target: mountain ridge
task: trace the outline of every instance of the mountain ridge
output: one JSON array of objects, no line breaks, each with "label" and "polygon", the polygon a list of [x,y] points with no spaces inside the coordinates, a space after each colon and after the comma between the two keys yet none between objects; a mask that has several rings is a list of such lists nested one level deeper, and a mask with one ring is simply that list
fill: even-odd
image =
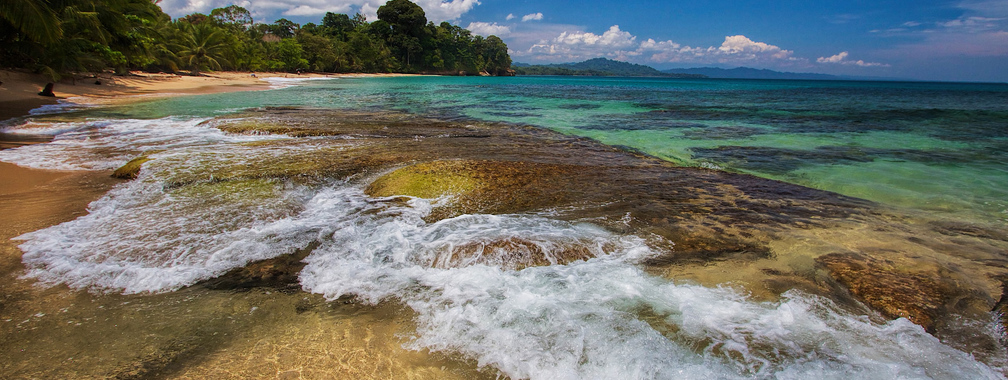
[{"label": "mountain ridge", "polygon": [[829,75],[831,74],[789,72],[743,67],[729,69],[713,67],[705,67],[659,70],[650,66],[619,61],[603,58],[596,58],[578,62],[538,65],[516,62],[511,65],[518,75],[598,76],[650,77],[703,79],[701,78],[728,79],[767,79],[790,80],[894,80],[889,78],[875,78]]}]

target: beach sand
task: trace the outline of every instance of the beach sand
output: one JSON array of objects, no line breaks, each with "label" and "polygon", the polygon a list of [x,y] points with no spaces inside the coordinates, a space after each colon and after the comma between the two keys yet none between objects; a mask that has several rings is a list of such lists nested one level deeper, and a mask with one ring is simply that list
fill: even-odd
[{"label": "beach sand", "polygon": [[201,76],[134,72],[129,75],[100,74],[96,77],[65,78],[54,84],[54,98],[37,95],[51,80],[44,76],[20,71],[0,70],[0,121],[28,115],[31,110],[50,104],[57,104],[59,100],[71,98],[75,103],[90,104],[107,104],[136,101],[152,97],[160,97],[242,91],[263,90],[271,87],[266,78],[315,78],[401,76],[406,74],[323,74],[309,73],[301,74],[279,73],[223,72],[205,73]]}]

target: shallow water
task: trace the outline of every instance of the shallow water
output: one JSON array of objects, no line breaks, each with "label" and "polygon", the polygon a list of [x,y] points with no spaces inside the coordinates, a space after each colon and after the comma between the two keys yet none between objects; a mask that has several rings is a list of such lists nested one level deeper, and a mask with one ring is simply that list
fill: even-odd
[{"label": "shallow water", "polygon": [[[928,214],[986,225],[1003,223],[1005,178],[997,147],[1005,142],[1005,88],[994,85],[632,80],[565,78],[376,78],[318,81],[278,90],[187,97],[38,118],[7,132],[55,135],[53,142],[0,151],[0,160],[43,169],[108,171],[143,153],[150,158],[134,181],[122,181],[75,220],[17,237],[25,270],[9,292],[23,298],[5,309],[5,344],[28,351],[2,370],[15,377],[71,376],[56,364],[76,361],[77,376],[322,376],[331,372],[366,377],[508,376],[514,378],[1003,378],[1006,364],[994,315],[970,315],[960,331],[940,324],[939,339],[905,318],[888,319],[830,291],[816,257],[851,250],[907,265],[900,270],[958,269],[939,273],[959,279],[995,277],[1006,248],[1002,238],[937,234],[905,215]],[[435,159],[515,160],[523,157],[566,165],[593,163],[600,177],[620,183],[594,183],[595,189],[566,189],[553,208],[533,202],[516,213],[441,212],[453,199],[368,196],[367,184],[401,165]],[[692,170],[698,181],[696,195],[676,195],[663,165],[586,143],[493,124],[465,125],[480,120],[536,125],[630,147],[683,164],[750,172],[908,208],[896,215],[884,207],[773,183]],[[460,123],[443,131],[395,114],[357,120],[340,114],[278,109],[237,115],[293,128],[345,123],[351,132],[305,136],[226,133],[215,127],[235,121],[211,119],[247,108],[292,105],[360,111],[397,110]],[[218,290],[204,282],[265,260],[304,253],[295,289]],[[742,248],[693,261],[681,255],[710,245]],[[121,328],[120,344],[95,348],[87,341]],[[66,347],[35,363],[30,355],[48,344]],[[579,187],[592,175],[560,172]],[[793,277],[776,288],[763,287],[782,272]],[[64,300],[43,307],[32,304],[31,297]],[[545,265],[522,262],[529,255],[541,255]],[[999,284],[990,281],[976,286],[992,293]],[[148,325],[162,315],[172,315],[157,327]],[[564,259],[569,252],[584,253],[588,258]],[[692,206],[662,199],[690,199]],[[515,141],[493,137],[497,129]],[[32,280],[53,288],[29,288]],[[995,342],[976,348],[968,342]]]}]

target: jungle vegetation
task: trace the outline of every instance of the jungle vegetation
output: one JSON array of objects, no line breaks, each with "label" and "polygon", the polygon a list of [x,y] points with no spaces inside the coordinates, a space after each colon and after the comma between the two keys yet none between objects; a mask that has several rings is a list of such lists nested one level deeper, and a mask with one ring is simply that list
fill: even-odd
[{"label": "jungle vegetation", "polygon": [[458,75],[506,75],[511,65],[506,44],[496,36],[483,37],[446,22],[436,25],[427,21],[423,8],[407,0],[392,0],[379,8],[377,21],[367,22],[364,16],[328,13],[318,23],[298,24],[282,18],[269,24],[256,22],[247,9],[234,5],[212,10],[209,15],[196,13],[172,20],[156,3],[149,0],[2,0],[0,7],[0,67],[24,68],[47,74],[55,79],[70,73],[92,73],[112,70],[123,73],[133,70],[176,72],[184,71],[196,75],[209,70],[351,72],[428,73]]}]

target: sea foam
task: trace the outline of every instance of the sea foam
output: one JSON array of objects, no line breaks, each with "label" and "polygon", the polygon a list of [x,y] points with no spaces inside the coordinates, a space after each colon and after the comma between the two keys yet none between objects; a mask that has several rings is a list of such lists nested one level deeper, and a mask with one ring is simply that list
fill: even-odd
[{"label": "sea foam", "polygon": [[[904,318],[884,323],[846,312],[826,299],[791,291],[775,302],[757,302],[732,289],[704,287],[653,276],[641,269],[640,261],[655,254],[641,237],[615,234],[592,224],[557,220],[545,215],[463,215],[431,223],[424,220],[438,200],[367,197],[359,185],[337,181],[308,185],[266,179],[219,181],[205,177],[238,164],[255,166],[257,160],[300,153],[311,144],[273,144],[251,147],[241,142],[285,137],[229,135],[198,120],[163,120],[87,121],[58,134],[55,142],[0,151],[0,160],[49,168],[107,169],[120,165],[138,152],[149,151],[151,158],[136,180],[122,183],[89,207],[89,214],[72,221],[20,236],[27,276],[49,284],[64,283],[74,288],[130,293],[170,291],[208,279],[248,263],[289,253],[316,244],[299,276],[303,289],[334,299],[348,295],[368,303],[398,301],[416,312],[416,331],[406,344],[409,348],[464,355],[514,378],[553,379],[596,378],[736,378],[833,379],[947,378],[996,379],[1004,376],[966,354],[947,346]],[[513,258],[537,255],[539,265],[512,265]],[[570,250],[587,253],[584,258],[561,259]],[[167,186],[181,176],[191,179],[180,186]]]},{"label": "sea foam", "polygon": [[[848,314],[825,299],[788,291],[780,302],[753,302],[733,289],[681,284],[647,275],[635,263],[653,253],[641,239],[614,235],[589,225],[553,221],[530,215],[485,216],[467,215],[429,225],[419,219],[425,207],[419,199],[420,207],[382,206],[382,212],[367,212],[366,200],[335,191],[323,203],[354,205],[342,211],[357,210],[333,227],[330,238],[310,255],[300,278],[305,289],[334,299],[347,294],[372,303],[393,299],[404,303],[417,312],[418,331],[409,348],[462,353],[515,378],[551,379],[604,378],[746,378],[751,377],[800,378],[1001,378],[1000,374],[964,353],[948,347],[905,318],[882,324]],[[481,264],[447,268],[432,266],[431,247],[446,247],[460,242],[510,234],[562,244],[606,239],[611,248],[590,259],[560,265],[532,267],[516,270]]]}]

